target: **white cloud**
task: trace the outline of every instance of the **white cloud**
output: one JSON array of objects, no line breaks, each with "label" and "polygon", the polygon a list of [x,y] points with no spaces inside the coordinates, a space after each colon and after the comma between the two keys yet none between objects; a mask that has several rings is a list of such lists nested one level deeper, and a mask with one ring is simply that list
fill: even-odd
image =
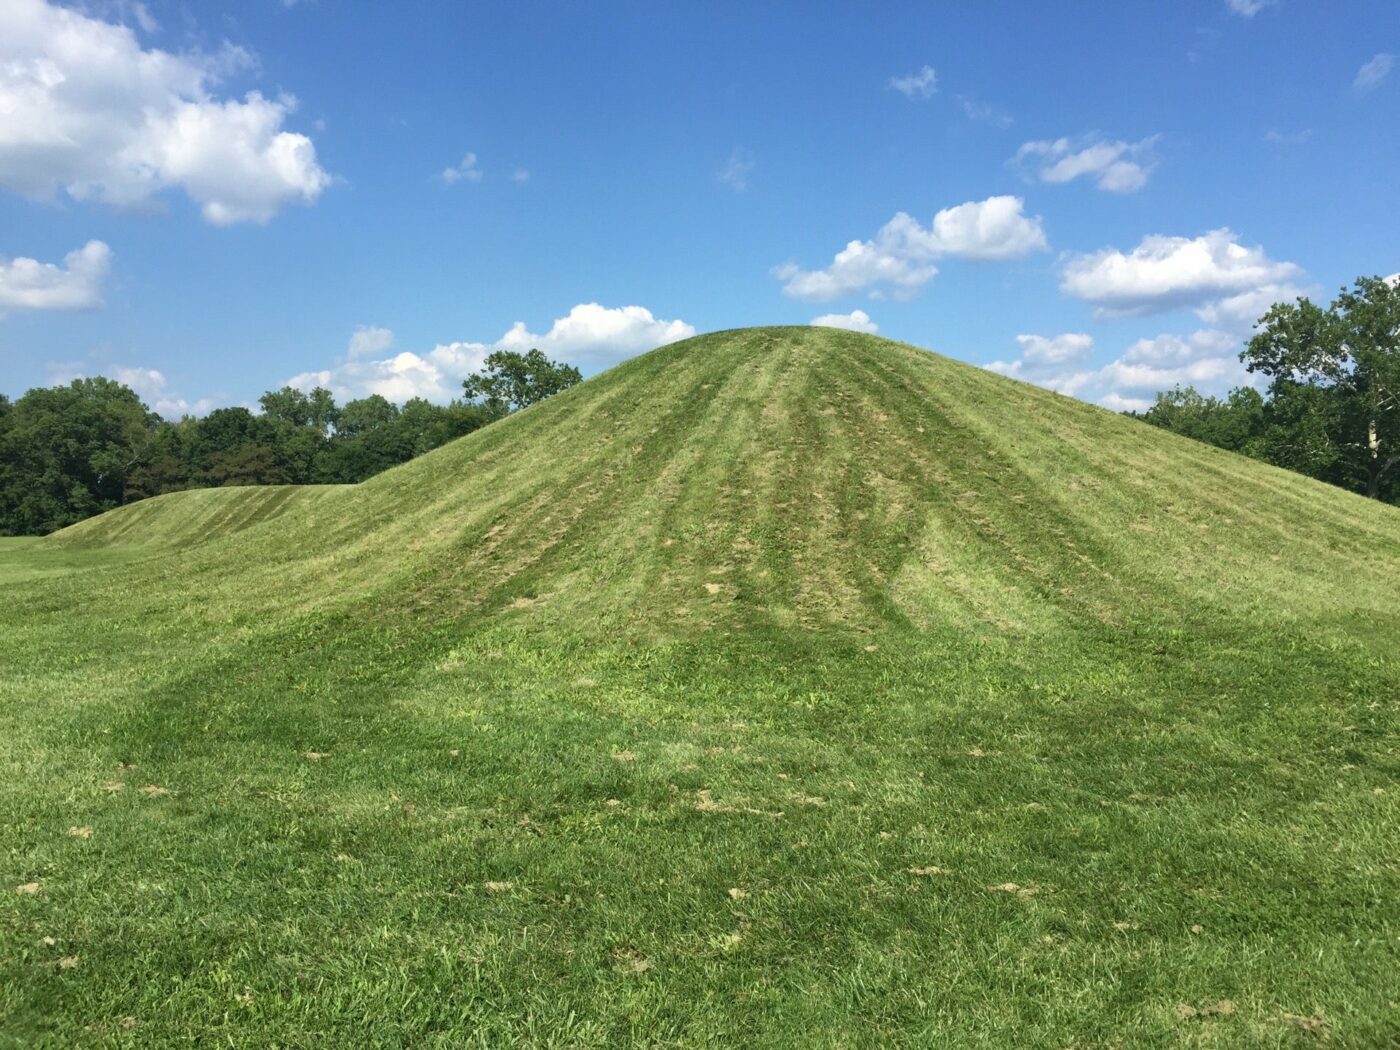
[{"label": "white cloud", "polygon": [[811,326],[836,328],[871,334],[876,334],[880,328],[865,311],[857,309],[847,314],[826,314],[815,318],[810,322]]},{"label": "white cloud", "polygon": [[383,353],[393,346],[395,334],[389,329],[372,326],[358,326],[351,335],[347,350],[347,356],[352,359],[369,357]]},{"label": "white cloud", "polygon": [[1277,3],[1277,0],[1225,0],[1226,6],[1231,13],[1247,18],[1251,18],[1265,8]]},{"label": "white cloud", "polygon": [[1290,283],[1270,283],[1199,306],[1193,311],[1204,323],[1238,334],[1248,334],[1257,322],[1275,303],[1295,301],[1298,297],[1308,294],[1310,290]]},{"label": "white cloud", "polygon": [[0,256],[0,316],[7,310],[78,310],[93,309],[103,305],[103,285],[109,271],[112,252],[104,242],[93,240],[82,248],[69,253],[65,258],[62,266],[23,257],[8,259]]},{"label": "white cloud", "polygon": [[718,173],[717,177],[720,182],[739,192],[747,189],[749,175],[755,166],[755,160],[750,152],[739,147],[735,147],[732,151],[728,160]]},{"label": "white cloud", "polygon": [[518,183],[523,183],[529,181],[530,177],[530,171],[520,168],[514,171],[510,177],[511,181]]},{"label": "white cloud", "polygon": [[1302,273],[1296,264],[1269,259],[1262,246],[1242,247],[1233,231],[1221,228],[1193,238],[1152,235],[1144,238],[1129,254],[1113,249],[1070,257],[1063,269],[1060,289],[1070,295],[1097,304],[1099,316],[1151,313],[1183,306],[1204,307],[1208,301],[1234,296],[1272,286],[1289,284]]},{"label": "white cloud", "polygon": [[131,388],[148,407],[166,419],[174,420],[189,415],[204,416],[221,402],[216,398],[201,398],[192,402],[170,390],[168,379],[160,370],[117,365],[106,370],[109,377]]},{"label": "white cloud", "polygon": [[94,368],[90,362],[69,361],[49,363],[47,383],[52,386],[65,385],[74,380],[101,375],[125,385],[133,390],[147,407],[167,419],[176,420],[187,415],[203,416],[215,408],[227,403],[227,399],[222,397],[202,398],[190,401],[171,390],[167,377],[160,370],[111,364]]},{"label": "white cloud", "polygon": [[925,64],[917,73],[901,77],[891,77],[888,82],[888,87],[900,92],[910,99],[930,99],[937,91],[937,78],[934,68]]},{"label": "white cloud", "polygon": [[1093,350],[1094,340],[1088,333],[1065,333],[1051,338],[1035,334],[1023,334],[1015,337],[1022,350],[1020,357],[1007,361],[994,361],[986,366],[989,370],[1018,379],[1039,384],[1074,397],[1093,376],[1092,371],[1086,370],[1086,363]]},{"label": "white cloud", "polygon": [[476,153],[468,152],[458,164],[444,169],[439,176],[445,184],[451,185],[463,180],[480,183],[483,173],[478,166],[478,159]]},{"label": "white cloud", "polygon": [[216,54],[175,54],[141,47],[132,29],[40,0],[3,0],[0,11],[0,185],[37,199],[51,199],[62,190],[75,199],[100,201],[122,207],[153,207],[160,192],[177,187],[200,205],[206,221],[221,225],[245,221],[266,222],[288,203],[313,203],[332,179],[317,163],[314,144],[307,136],[282,130],[296,100],[285,96],[270,100],[254,90],[241,99],[218,99],[210,92],[224,76],[253,64],[248,52],[228,46]]},{"label": "white cloud", "polygon": [[956,97],[966,117],[971,120],[984,123],[1003,128],[1008,127],[1014,122],[1014,118],[1008,113],[993,104],[978,99],[972,96],[959,94]]},{"label": "white cloud", "polygon": [[935,216],[932,226],[936,248],[941,253],[976,260],[1004,260],[1021,257],[1047,247],[1047,241],[1039,217],[1026,217],[1023,212],[1023,201],[1019,196],[993,196],[979,202],[969,202],[939,211]]},{"label": "white cloud", "polygon": [[1120,193],[1134,192],[1145,185],[1156,162],[1151,150],[1160,136],[1152,136],[1135,143],[1105,139],[1099,136],[1088,136],[1075,140],[1065,138],[1027,142],[1020,147],[1013,162],[1022,168],[1031,170],[1036,178],[1045,183],[1064,183],[1082,176],[1090,176],[1101,190]]},{"label": "white cloud", "polygon": [[1358,94],[1365,94],[1380,85],[1389,76],[1394,64],[1394,56],[1389,53],[1379,53],[1362,65],[1355,76],[1353,83],[1353,91]]},{"label": "white cloud", "polygon": [[1022,360],[1028,365],[1040,367],[1049,366],[1062,366],[1069,363],[1082,361],[1091,353],[1093,346],[1093,337],[1086,333],[1066,333],[1049,338],[1034,334],[1017,335],[1016,339],[1022,348]]},{"label": "white cloud", "polygon": [[365,347],[374,346],[372,353],[385,354],[393,347],[393,333],[386,329],[361,326],[352,334],[346,356],[332,368],[302,373],[287,380],[287,384],[307,391],[316,385],[328,387],[341,401],[377,394],[397,403],[419,396],[440,403],[462,395],[462,380],[482,367],[487,356],[496,349],[523,352],[536,347],[553,359],[591,368],[609,366],[627,357],[695,335],[695,327],[682,321],[658,319],[642,306],[609,308],[592,303],[575,305],[565,317],[556,319],[546,333],[532,333],[523,322],[516,322],[501,338],[491,343],[462,341],[440,344],[424,354],[405,351],[377,358],[366,356]]},{"label": "white cloud", "polygon": [[876,299],[887,293],[894,299],[908,299],[939,272],[933,260],[946,256],[977,260],[1003,260],[1021,257],[1048,246],[1040,218],[1025,216],[1021,197],[997,196],[978,202],[969,202],[939,211],[927,229],[906,213],[898,213],[868,241],[851,240],[826,269],[808,271],[791,262],[774,268],[773,275],[784,283],[782,291],[793,298],[823,301],[871,288]]},{"label": "white cloud", "polygon": [[997,360],[986,366],[989,370],[1119,410],[1148,408],[1155,394],[1178,385],[1191,385],[1205,393],[1222,394],[1232,387],[1254,382],[1238,359],[1239,337],[1217,329],[1203,329],[1184,337],[1168,334],[1136,341],[1119,357],[1099,367],[1089,363],[1094,340],[1085,333],[1069,333],[1053,337],[1018,335],[1022,356],[1008,361]]}]

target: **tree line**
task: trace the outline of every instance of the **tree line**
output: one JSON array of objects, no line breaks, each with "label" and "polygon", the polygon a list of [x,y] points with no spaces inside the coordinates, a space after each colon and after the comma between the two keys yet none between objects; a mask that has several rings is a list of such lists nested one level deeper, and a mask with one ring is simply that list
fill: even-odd
[{"label": "tree line", "polygon": [[356,483],[468,433],[580,381],[579,370],[532,352],[498,351],[487,358],[483,370],[465,380],[463,397],[443,407],[416,397],[399,406],[377,394],[337,404],[331,392],[319,386],[308,393],[288,386],[261,395],[258,413],[244,407],[219,408],[204,416],[167,420],[150,410],[128,386],[104,377],[75,379],[67,385],[32,389],[14,401],[0,394],[0,535],[40,535],[142,498],[191,488],[242,485]]},{"label": "tree line", "polygon": [[1268,378],[1264,392],[1248,386],[1235,388],[1222,399],[1203,395],[1188,385],[1158,394],[1153,406],[1139,416],[1150,424],[1322,480],[1378,500],[1400,504],[1400,283],[1394,278],[1360,277],[1325,308],[1307,298],[1274,305],[1258,322],[1255,333],[1240,356],[1248,371]]}]

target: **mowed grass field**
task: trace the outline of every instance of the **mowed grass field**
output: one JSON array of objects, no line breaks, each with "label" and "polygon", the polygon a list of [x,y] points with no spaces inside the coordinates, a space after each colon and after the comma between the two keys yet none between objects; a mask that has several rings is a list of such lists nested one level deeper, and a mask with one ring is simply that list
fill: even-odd
[{"label": "mowed grass field", "polygon": [[790,327],[718,333],[660,349],[356,488],[184,493],[124,509],[45,539],[0,543],[0,1038],[10,1045],[1021,1047],[1397,1046],[1400,1031],[1400,511],[913,348],[853,333]]}]

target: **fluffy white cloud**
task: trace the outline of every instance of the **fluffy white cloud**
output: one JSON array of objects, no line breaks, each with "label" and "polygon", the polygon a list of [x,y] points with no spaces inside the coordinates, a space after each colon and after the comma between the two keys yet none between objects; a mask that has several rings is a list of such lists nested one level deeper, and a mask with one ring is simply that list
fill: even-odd
[{"label": "fluffy white cloud", "polygon": [[1364,94],[1374,89],[1388,77],[1394,65],[1394,56],[1389,53],[1379,53],[1362,65],[1355,76],[1353,83],[1353,90],[1358,94]]},{"label": "fluffy white cloud", "polygon": [[784,283],[783,291],[791,297],[821,302],[870,288],[874,297],[910,298],[939,272],[933,260],[949,255],[972,260],[1003,260],[1021,257],[1048,246],[1040,218],[1025,216],[1021,197],[995,196],[982,201],[966,203],[939,211],[927,229],[905,212],[898,213],[868,241],[851,240],[824,270],[804,270],[793,262],[774,268],[773,275]]},{"label": "fluffy white cloud", "polygon": [[1185,306],[1203,307],[1211,300],[1237,296],[1273,286],[1289,285],[1302,273],[1296,264],[1269,259],[1262,246],[1246,247],[1238,243],[1237,235],[1223,227],[1194,238],[1153,235],[1146,237],[1128,254],[1111,248],[1096,253],[1070,257],[1062,272],[1061,289],[1067,294],[1097,304],[1100,315],[1144,314]]},{"label": "fluffy white cloud", "polygon": [[1021,257],[1047,247],[1047,240],[1039,217],[1026,217],[1023,212],[1023,199],[1004,195],[991,197],[979,202],[969,202],[939,211],[935,216],[932,226],[934,247],[937,252],[975,260],[1004,260]]},{"label": "fluffy white cloud", "polygon": [[267,98],[255,91],[240,99],[217,99],[211,92],[227,74],[252,65],[251,55],[230,46],[215,54],[175,54],[142,47],[132,29],[41,0],[5,0],[0,5],[0,185],[35,198],[50,199],[62,190],[75,199],[96,200],[124,207],[151,207],[160,192],[178,187],[199,204],[207,221],[222,225],[245,221],[266,222],[289,202],[312,203],[332,180],[318,164],[313,143],[304,135],[282,130],[296,103],[291,97]]},{"label": "fluffy white cloud", "polygon": [[93,240],[82,248],[69,253],[65,258],[62,266],[23,257],[11,259],[0,258],[0,316],[7,310],[80,310],[97,308],[103,305],[102,295],[103,285],[110,269],[111,251],[104,242]]},{"label": "fluffy white cloud", "polygon": [[440,174],[441,179],[445,184],[451,185],[464,180],[472,182],[480,182],[483,177],[483,172],[478,166],[478,156],[473,152],[468,152],[459,163],[443,170]]},{"label": "fluffy white cloud", "polygon": [[1308,293],[1309,289],[1290,283],[1279,283],[1262,285],[1234,295],[1224,297],[1196,308],[1194,312],[1203,322],[1232,333],[1241,335],[1249,333],[1257,322],[1275,303],[1292,301]]},{"label": "fluffy white cloud", "polygon": [[1099,367],[1088,362],[1093,350],[1093,339],[1084,333],[1069,333],[1053,337],[1023,335],[1016,337],[1023,350],[1019,358],[990,362],[987,369],[1118,410],[1149,408],[1154,395],[1178,385],[1191,385],[1206,393],[1222,394],[1230,388],[1253,381],[1237,357],[1241,340],[1227,332],[1206,328],[1185,337],[1167,334],[1134,342],[1122,355]]},{"label": "fluffy white cloud", "polygon": [[1133,192],[1145,185],[1156,162],[1151,151],[1159,136],[1153,136],[1134,143],[1107,140],[1096,135],[1074,140],[1065,138],[1027,142],[1020,147],[1013,162],[1045,183],[1064,183],[1083,176],[1091,177],[1100,189],[1120,193]]},{"label": "fluffy white cloud", "polygon": [[748,178],[755,165],[755,160],[750,152],[739,147],[735,147],[732,151],[728,160],[718,173],[717,177],[720,182],[739,192],[743,192],[747,188]]},{"label": "fluffy white cloud", "polygon": [[352,334],[345,358],[332,368],[299,374],[287,380],[287,384],[307,391],[319,385],[331,389],[340,401],[376,394],[398,403],[417,396],[440,403],[461,395],[462,380],[482,367],[487,356],[495,350],[527,351],[536,347],[552,358],[591,368],[608,366],[634,354],[695,335],[695,327],[682,321],[658,319],[642,306],[609,308],[592,303],[575,305],[567,316],[556,319],[546,333],[532,333],[523,322],[517,322],[496,342],[456,342],[440,344],[424,355],[406,351],[375,358],[369,354],[386,354],[393,346],[393,333],[386,329],[361,326]]},{"label": "fluffy white cloud", "polygon": [[888,86],[911,99],[930,99],[937,91],[937,78],[934,68],[925,64],[917,73],[901,77],[893,77],[889,79]]},{"label": "fluffy white cloud", "polygon": [[831,313],[814,318],[809,324],[812,326],[838,328],[870,334],[878,334],[879,327],[865,311],[857,309],[847,314]]},{"label": "fluffy white cloud", "polygon": [[1017,359],[993,361],[986,366],[991,371],[1038,384],[1074,397],[1093,377],[1092,371],[1086,370],[1086,363],[1093,350],[1094,340],[1088,333],[1065,333],[1051,338],[1035,334],[1023,334],[1015,337],[1023,352]]},{"label": "fluffy white cloud", "polygon": [[1274,5],[1278,0],[1225,0],[1226,6],[1231,13],[1247,18],[1251,18],[1265,8]]}]

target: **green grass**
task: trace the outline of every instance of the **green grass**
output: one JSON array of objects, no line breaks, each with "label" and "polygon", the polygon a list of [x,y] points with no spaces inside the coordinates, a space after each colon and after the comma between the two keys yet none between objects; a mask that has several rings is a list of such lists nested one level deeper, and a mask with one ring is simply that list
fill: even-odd
[{"label": "green grass", "polygon": [[0,864],[0,1030],[11,1045],[800,1046],[1391,1046],[1400,1039],[1400,743],[1400,512],[921,351],[858,334],[804,328],[723,332],[659,350],[358,487],[275,492],[183,493],[118,511],[45,540],[0,545]]}]

